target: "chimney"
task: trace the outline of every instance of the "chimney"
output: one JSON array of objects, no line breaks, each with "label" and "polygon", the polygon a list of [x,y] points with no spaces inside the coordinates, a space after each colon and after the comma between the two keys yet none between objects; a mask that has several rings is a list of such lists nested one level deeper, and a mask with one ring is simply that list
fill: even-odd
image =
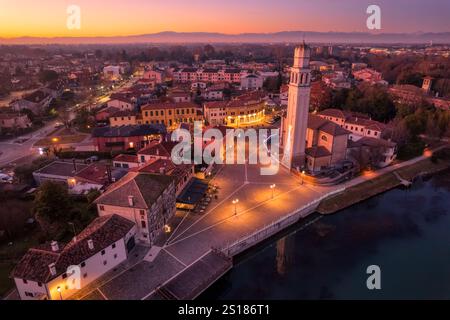
[{"label": "chimney", "polygon": [[52,263],[48,265],[49,270],[52,276],[55,276],[56,274],[56,268],[55,263]]},{"label": "chimney", "polygon": [[55,252],[59,251],[59,246],[57,241],[52,241],[51,244],[51,248],[53,252]]},{"label": "chimney", "polygon": [[128,196],[128,202],[131,207],[134,206],[134,196],[130,196],[132,195]]},{"label": "chimney", "polygon": [[87,243],[88,243],[88,247],[90,250],[94,250],[94,244],[92,239],[89,239]]}]

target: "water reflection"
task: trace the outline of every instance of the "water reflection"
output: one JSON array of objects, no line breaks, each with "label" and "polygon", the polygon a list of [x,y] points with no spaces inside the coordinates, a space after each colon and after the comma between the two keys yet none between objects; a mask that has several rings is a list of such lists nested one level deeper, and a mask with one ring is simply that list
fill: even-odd
[{"label": "water reflection", "polygon": [[[236,266],[231,272],[204,294],[202,298],[217,299],[369,299],[403,299],[450,298],[450,225],[450,173],[446,172],[431,179],[419,180],[409,189],[396,189],[347,209],[335,215],[324,217],[305,229],[299,230],[254,253]],[[381,267],[383,288],[381,291],[369,291],[365,285],[367,277],[366,267],[374,263]]]}]

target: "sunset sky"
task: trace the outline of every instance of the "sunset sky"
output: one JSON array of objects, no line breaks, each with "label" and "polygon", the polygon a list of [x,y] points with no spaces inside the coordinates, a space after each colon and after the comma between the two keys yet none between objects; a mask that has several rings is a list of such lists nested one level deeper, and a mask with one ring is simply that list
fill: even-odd
[{"label": "sunset sky", "polygon": [[[132,35],[165,31],[194,32],[199,31],[229,33],[290,31],[294,30],[309,31],[366,31],[366,9],[369,4],[379,4],[382,10],[382,32],[450,31],[450,0],[444,0],[284,0],[69,0],[0,0],[0,37],[37,36],[99,36]],[[81,30],[66,29],[67,5],[75,4],[81,7]]]}]

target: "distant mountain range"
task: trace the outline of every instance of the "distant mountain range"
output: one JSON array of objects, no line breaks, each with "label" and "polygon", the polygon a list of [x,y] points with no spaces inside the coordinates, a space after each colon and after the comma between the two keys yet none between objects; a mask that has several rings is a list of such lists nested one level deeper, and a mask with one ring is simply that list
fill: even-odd
[{"label": "distant mountain range", "polygon": [[432,41],[435,43],[450,43],[450,32],[432,33],[421,32],[411,33],[374,33],[352,32],[335,32],[287,31],[272,33],[253,33],[231,34],[200,32],[169,32],[164,32],[149,34],[129,36],[97,37],[55,37],[51,38],[37,37],[0,38],[0,44],[112,44],[137,43],[282,43],[299,42],[304,39],[310,43],[346,43],[377,44],[415,44],[428,43]]}]

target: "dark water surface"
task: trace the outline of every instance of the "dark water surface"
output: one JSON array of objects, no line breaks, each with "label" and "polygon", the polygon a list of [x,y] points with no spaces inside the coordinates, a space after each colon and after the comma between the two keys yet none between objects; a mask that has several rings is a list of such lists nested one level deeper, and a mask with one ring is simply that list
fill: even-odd
[{"label": "dark water surface", "polygon": [[[322,217],[313,224],[305,228],[299,228],[280,240],[275,239],[262,248],[249,253],[237,260],[237,265],[225,276],[204,293],[199,299],[450,299],[450,171],[426,180],[419,180],[409,189],[396,189],[368,200],[331,216]],[[367,290],[366,281],[368,277],[366,270],[369,265],[378,265],[381,269],[381,290]]]}]

